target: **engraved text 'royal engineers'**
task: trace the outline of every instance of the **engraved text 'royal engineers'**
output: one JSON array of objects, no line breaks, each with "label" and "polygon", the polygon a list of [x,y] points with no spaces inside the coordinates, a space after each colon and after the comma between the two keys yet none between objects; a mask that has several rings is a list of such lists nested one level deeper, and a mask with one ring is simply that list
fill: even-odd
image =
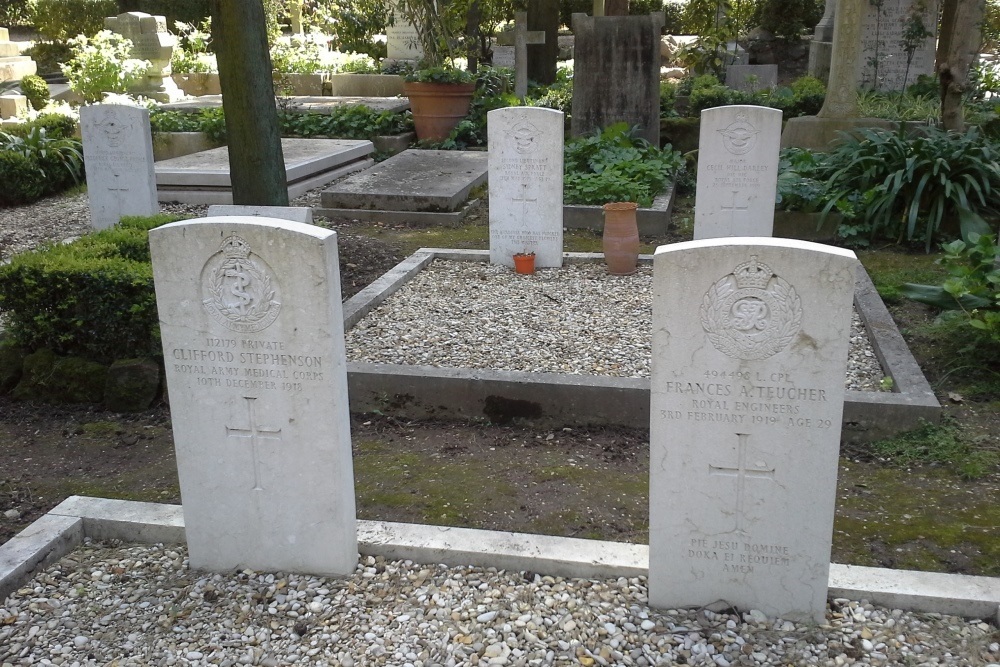
[{"label": "engraved text 'royal engineers'", "polygon": [[654,258],[653,342],[651,388],[650,566],[649,597],[651,605],[670,608],[724,601],[743,610],[759,609],[769,616],[820,621],[824,617],[833,525],[840,432],[856,260],[851,252],[801,241],[748,237],[704,240],[659,247]]}]

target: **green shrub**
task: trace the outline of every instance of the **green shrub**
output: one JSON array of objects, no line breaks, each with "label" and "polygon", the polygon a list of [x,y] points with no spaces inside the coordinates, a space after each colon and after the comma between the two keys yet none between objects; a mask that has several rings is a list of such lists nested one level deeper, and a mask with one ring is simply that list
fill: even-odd
[{"label": "green shrub", "polygon": [[381,0],[340,0],[336,2],[329,0],[323,0],[313,3],[313,12],[306,17],[310,25],[314,26],[325,32],[335,35],[332,46],[340,52],[364,53],[376,59],[386,58],[387,52],[386,44],[375,40],[374,36],[385,32],[388,16],[388,3]]},{"label": "green shrub", "polygon": [[49,102],[50,96],[50,92],[47,82],[39,76],[35,75],[29,75],[22,78],[20,82],[20,88],[22,92],[27,98],[29,103],[34,110],[39,111]]},{"label": "green shrub", "polygon": [[751,22],[758,23],[760,27],[777,37],[786,39],[799,38],[804,31],[811,32],[822,16],[825,3],[815,0],[760,0],[755,10],[759,13],[759,20]]},{"label": "green shrub", "polygon": [[10,126],[5,130],[7,134],[26,138],[36,128],[44,129],[47,136],[52,139],[58,139],[73,138],[78,122],[72,117],[61,113],[42,113],[34,119],[23,123]]},{"label": "green shrub", "polygon": [[31,21],[38,32],[50,40],[64,42],[79,35],[92,36],[102,30],[105,17],[118,15],[118,0],[31,0]]},{"label": "green shrub", "polygon": [[225,143],[226,134],[225,116],[223,108],[209,109],[202,109],[195,113],[189,113],[163,110],[155,107],[150,113],[151,131],[156,132],[205,132],[213,141]]},{"label": "green shrub", "polygon": [[69,41],[72,51],[72,57],[62,67],[62,71],[69,81],[70,87],[88,102],[96,102],[101,100],[104,92],[124,93],[141,80],[150,65],[148,61],[129,58],[132,48],[131,41],[116,33],[106,30],[101,30],[92,39],[82,35]]},{"label": "green shrub", "polygon": [[[177,22],[191,23],[195,24],[200,23],[210,16],[210,5],[209,0],[136,0],[136,10],[153,15],[163,15],[166,19],[168,26],[173,25]],[[119,13],[115,10],[114,14]]]},{"label": "green shrub", "polygon": [[43,195],[45,188],[44,174],[37,160],[32,157],[19,153],[0,150],[0,183],[4,183],[0,190],[0,205],[17,205],[29,203],[37,200]]},{"label": "green shrub", "polygon": [[0,26],[10,27],[14,26],[31,25],[30,15],[29,0],[5,0],[0,6]]},{"label": "green shrub", "polygon": [[71,56],[71,49],[69,45],[63,42],[53,42],[39,41],[24,51],[24,55],[30,56],[37,63],[37,70],[39,74],[56,74],[61,73],[61,64],[67,61]]},{"label": "green shrub", "polygon": [[147,228],[171,221],[171,216],[161,216],[152,221],[135,221],[88,235],[69,245],[56,245],[14,256],[10,264],[0,267],[0,312],[5,315],[8,330],[15,344],[29,350],[48,349],[60,355],[79,357],[105,363],[121,358],[159,356],[158,325],[151,265],[148,260]]},{"label": "green shrub", "polygon": [[676,177],[683,167],[684,161],[680,153],[670,150],[669,146],[662,150],[637,137],[635,128],[630,129],[626,123],[618,123],[590,136],[574,139],[566,145],[564,157],[564,201],[568,204],[585,204],[596,205],[618,201],[633,201],[644,207],[651,207],[653,198],[662,192],[668,180]]},{"label": "green shrub", "polygon": [[82,146],[80,142],[74,139],[49,137],[44,127],[34,127],[24,137],[0,133],[0,151],[18,154],[34,162],[42,181],[42,194],[58,192],[72,184],[79,183],[82,179],[83,163]]},{"label": "green shrub", "polygon": [[975,127],[961,135],[927,126],[918,136],[907,136],[901,132],[866,129],[846,139],[824,159],[826,170],[818,176],[828,182],[828,210],[835,206],[837,201],[862,192],[864,223],[870,226],[871,235],[898,240],[923,240],[928,251],[946,222],[959,227],[945,231],[953,236],[960,230],[963,237],[972,232],[983,233],[990,230],[983,217],[995,215],[1000,203],[997,189],[1000,185],[1000,153],[996,145],[983,140]]},{"label": "green shrub", "polygon": [[1000,344],[1000,263],[1000,250],[993,236],[971,233],[966,240],[957,240],[944,246],[945,255],[937,261],[947,269],[950,277],[940,285],[921,285],[908,283],[903,286],[902,293],[909,298],[948,311],[955,311],[972,327],[981,332],[992,345]]}]

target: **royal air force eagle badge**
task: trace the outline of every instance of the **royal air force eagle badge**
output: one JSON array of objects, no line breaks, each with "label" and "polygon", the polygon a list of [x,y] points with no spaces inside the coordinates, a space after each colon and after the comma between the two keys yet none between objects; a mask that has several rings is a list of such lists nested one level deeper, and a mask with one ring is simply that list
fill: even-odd
[{"label": "royal air force eagle badge", "polygon": [[704,297],[700,312],[702,326],[713,346],[728,356],[744,360],[761,360],[772,356],[786,347],[800,330],[802,315],[801,301],[794,288],[786,281],[775,274],[769,266],[758,261],[757,256],[752,256],[749,261],[740,264],[730,273],[713,284]]}]

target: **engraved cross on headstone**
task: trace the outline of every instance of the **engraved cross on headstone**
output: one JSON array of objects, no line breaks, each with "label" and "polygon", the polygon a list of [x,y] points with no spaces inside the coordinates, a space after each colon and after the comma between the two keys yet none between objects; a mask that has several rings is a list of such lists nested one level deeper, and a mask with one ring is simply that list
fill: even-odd
[{"label": "engraved cross on headstone", "polygon": [[258,447],[259,440],[265,439],[281,441],[280,435],[281,429],[266,428],[258,425],[255,407],[256,397],[245,397],[249,420],[249,428],[239,428],[226,426],[227,437],[232,437],[250,440],[254,473],[254,491],[263,491],[260,479],[260,461]]},{"label": "engraved cross on headstone", "polygon": [[[545,31],[527,31],[527,12],[519,11],[515,14],[515,25],[513,33],[513,44],[515,48],[515,95],[521,99],[527,94],[527,45],[532,44],[545,44]],[[510,37],[502,34],[497,42],[502,45],[510,45]]]},{"label": "engraved cross on headstone", "polygon": [[522,206],[522,220],[527,217],[528,211],[528,204],[530,203],[537,202],[537,198],[527,198],[527,191],[530,185],[526,183],[521,183],[521,196],[517,198],[512,198],[511,202],[519,202]]},{"label": "engraved cross on headstone", "polygon": [[709,474],[736,478],[737,482],[736,517],[736,533],[746,534],[744,523],[745,515],[745,487],[747,478],[766,479],[774,480],[775,468],[766,468],[764,463],[757,463],[758,467],[751,468],[747,466],[747,442],[750,434],[736,434],[738,438],[738,461],[736,467],[729,467],[709,465]]},{"label": "engraved cross on headstone", "polygon": [[107,190],[115,193],[117,204],[117,212],[119,215],[122,213],[124,204],[122,193],[130,191],[130,188],[120,186],[119,181],[120,175],[116,173],[113,174],[115,187],[108,187]]},{"label": "engraved cross on headstone", "polygon": [[732,195],[731,202],[729,206],[722,205],[719,210],[725,211],[729,211],[731,215],[730,222],[731,225],[735,225],[736,221],[736,214],[739,212],[744,212],[749,210],[749,202],[747,202],[742,206],[736,206],[736,197],[739,191],[732,191]]}]

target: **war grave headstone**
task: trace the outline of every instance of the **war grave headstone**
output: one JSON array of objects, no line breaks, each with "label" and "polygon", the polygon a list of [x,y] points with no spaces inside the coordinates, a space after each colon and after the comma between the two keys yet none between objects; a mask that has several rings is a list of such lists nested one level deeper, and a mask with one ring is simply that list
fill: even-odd
[{"label": "war grave headstone", "polygon": [[561,267],[563,257],[563,154],[564,114],[557,110],[529,107],[511,107],[490,111],[488,115],[490,263],[513,267],[513,254],[535,252],[535,267]]},{"label": "war grave headstone", "polygon": [[[289,197],[295,197],[313,188],[319,187],[347,174],[368,168],[374,163],[370,156],[375,151],[372,142],[365,140],[349,140],[282,138],[282,143]],[[228,147],[221,147],[156,162],[155,167],[157,190],[156,194],[160,201],[173,201],[196,204],[232,204],[232,196]]]},{"label": "war grave headstone", "polygon": [[851,251],[801,241],[744,237],[687,242],[658,248],[654,258],[653,350],[651,376],[651,433],[649,599],[651,606],[666,608],[707,605],[720,600],[743,610],[756,609],[771,617],[818,622],[824,621],[830,563],[846,364],[857,260]]},{"label": "war grave headstone", "polygon": [[247,568],[321,575],[350,574],[357,561],[356,520],[339,269],[336,232],[285,220],[245,217],[216,217],[170,224],[150,231],[154,277],[188,547],[192,568],[219,571]]},{"label": "war grave headstone", "polygon": [[856,81],[859,88],[891,92],[899,92],[916,81],[919,75],[930,75],[934,73],[938,9],[938,2],[934,0],[922,4],[922,22],[929,35],[915,44],[912,60],[907,65],[907,55],[902,45],[904,30],[914,8],[913,0],[884,0],[877,3],[870,2],[865,4],[861,27],[861,56]]},{"label": "war grave headstone", "polygon": [[468,213],[472,205],[469,199],[471,190],[486,181],[488,169],[488,153],[481,151],[453,151],[408,149],[366,170],[333,184],[321,193],[321,207],[315,211],[317,215],[418,225],[456,223]]},{"label": "war grave headstone", "polygon": [[312,224],[313,220],[312,208],[306,207],[294,207],[243,205],[210,205],[207,211],[207,217],[228,216],[243,216],[275,218],[308,224]]},{"label": "war grave headstone", "polygon": [[92,226],[97,229],[107,228],[117,223],[123,215],[152,215],[159,211],[157,196],[149,113],[147,109],[127,105],[101,104],[80,107],[80,120],[86,178]]},{"label": "war grave headstone", "polygon": [[171,58],[173,50],[177,43],[177,38],[168,31],[165,17],[149,15],[143,12],[126,12],[113,17],[104,18],[104,27],[129,39],[133,45],[130,57],[149,61],[152,65],[146,70],[143,80],[132,87],[132,92],[162,102],[172,102],[185,96],[171,78]]},{"label": "war grave headstone", "polygon": [[[498,39],[501,48],[513,48],[513,65],[498,65],[496,61],[496,47],[494,51],[494,66],[512,66],[515,70],[515,95],[521,99],[526,95],[528,82],[528,45],[545,44],[546,35],[545,31],[529,31],[527,13],[519,10],[515,15],[515,22],[513,30],[501,34]],[[507,56],[507,52],[501,52],[501,61]]]},{"label": "war grave headstone", "polygon": [[35,74],[37,70],[37,65],[30,56],[21,56],[19,45],[10,40],[8,27],[0,27],[0,83],[11,81],[18,81],[25,76]]},{"label": "war grave headstone", "polygon": [[772,236],[782,114],[778,109],[748,105],[733,105],[702,110],[701,117],[695,212],[694,239],[701,239],[731,236]]},{"label": "war grave headstone", "polygon": [[395,2],[390,1],[388,5],[392,19],[392,24],[386,26],[387,58],[391,61],[418,61],[423,58],[423,50],[415,27],[407,21],[397,7]]},{"label": "war grave headstone", "polygon": [[639,135],[654,145],[659,146],[660,32],[664,23],[664,14],[659,12],[644,16],[591,17],[584,14],[573,14],[574,52],[574,66],[571,132],[576,137],[618,122],[640,126]]}]

